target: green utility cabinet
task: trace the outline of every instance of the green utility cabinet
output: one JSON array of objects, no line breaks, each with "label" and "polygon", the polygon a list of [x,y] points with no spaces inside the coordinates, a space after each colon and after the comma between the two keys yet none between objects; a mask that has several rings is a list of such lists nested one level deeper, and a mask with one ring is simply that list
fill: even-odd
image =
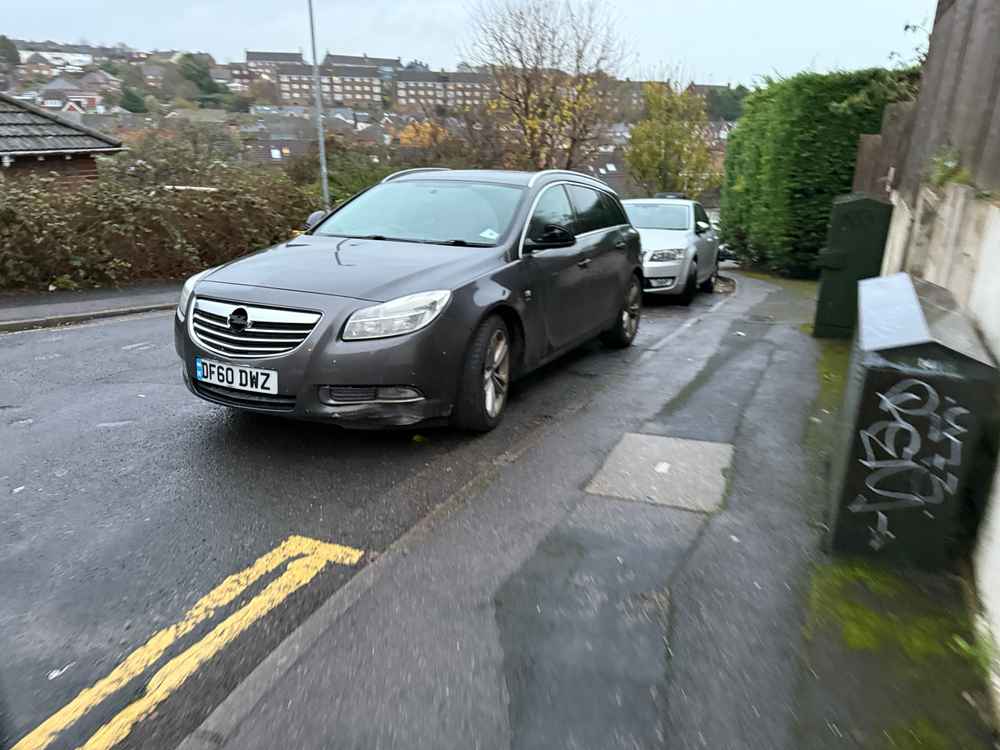
[{"label": "green utility cabinet", "polygon": [[998,375],[995,365],[970,320],[963,314],[949,290],[901,273],[862,281],[859,285],[859,316],[831,475],[830,549],[837,554],[872,557],[891,564],[928,569],[946,568],[954,558],[970,483],[988,483],[989,475],[977,475],[976,452],[995,419]]},{"label": "green utility cabinet", "polygon": [[892,204],[863,194],[851,194],[834,199],[826,249],[819,253],[818,264],[821,270],[819,294],[814,323],[814,336],[822,338],[851,338],[856,324],[857,308],[857,284],[862,279],[880,275],[884,250],[892,213]]}]

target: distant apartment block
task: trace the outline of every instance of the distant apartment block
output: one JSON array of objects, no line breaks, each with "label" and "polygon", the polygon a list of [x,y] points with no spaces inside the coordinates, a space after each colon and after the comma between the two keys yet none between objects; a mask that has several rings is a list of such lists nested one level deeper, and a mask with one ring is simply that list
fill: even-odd
[{"label": "distant apartment block", "polygon": [[396,104],[399,112],[418,112],[431,111],[436,107],[458,109],[476,106],[483,103],[492,97],[491,78],[487,75],[474,72],[441,72],[414,70],[404,70],[396,73]]},{"label": "distant apartment block", "polygon": [[[370,107],[381,103],[383,92],[383,82],[376,68],[333,65],[327,66],[320,67],[320,85],[324,105],[344,104],[350,106]],[[310,105],[313,101],[313,67],[302,64],[284,64],[277,67],[276,72],[278,86],[282,103],[288,105]]]},{"label": "distant apartment block", "polygon": [[247,68],[258,72],[274,72],[279,65],[306,65],[301,52],[279,52],[251,51],[247,50],[245,54]]}]

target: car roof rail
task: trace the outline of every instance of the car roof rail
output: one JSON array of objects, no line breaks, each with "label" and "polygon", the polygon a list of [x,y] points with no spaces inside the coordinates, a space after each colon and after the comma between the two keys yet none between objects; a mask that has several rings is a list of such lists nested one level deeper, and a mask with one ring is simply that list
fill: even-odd
[{"label": "car roof rail", "polygon": [[387,176],[381,181],[383,183],[391,181],[401,176],[409,174],[424,172],[450,171],[450,168],[444,167],[423,167],[421,168],[414,168],[398,171]]},{"label": "car roof rail", "polygon": [[617,195],[616,191],[607,183],[597,178],[590,175],[572,170],[560,169],[547,169],[535,173],[529,181],[529,187],[532,187],[538,180],[544,176],[555,175],[567,175],[597,185],[602,189]]}]

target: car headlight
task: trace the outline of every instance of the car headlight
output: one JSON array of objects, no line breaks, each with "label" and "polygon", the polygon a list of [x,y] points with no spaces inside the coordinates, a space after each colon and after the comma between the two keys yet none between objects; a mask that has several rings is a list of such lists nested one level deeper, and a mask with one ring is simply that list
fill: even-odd
[{"label": "car headlight", "polygon": [[343,340],[354,340],[383,338],[411,333],[421,329],[431,323],[444,309],[451,297],[450,291],[440,290],[419,293],[401,297],[391,301],[359,310],[352,314],[347,323],[342,336]]},{"label": "car headlight", "polygon": [[654,251],[648,256],[647,260],[651,262],[662,262],[678,260],[684,257],[685,251],[683,248],[676,248],[674,249],[670,249]]},{"label": "car headlight", "polygon": [[198,282],[205,276],[216,269],[212,268],[196,274],[187,279],[182,288],[180,298],[176,312],[178,319],[183,322],[185,319],[188,304]]}]

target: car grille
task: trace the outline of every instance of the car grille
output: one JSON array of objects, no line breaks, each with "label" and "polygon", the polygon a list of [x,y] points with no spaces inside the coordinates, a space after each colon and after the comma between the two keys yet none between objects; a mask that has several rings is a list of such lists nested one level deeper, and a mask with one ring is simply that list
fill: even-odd
[{"label": "car grille", "polygon": [[[192,308],[190,330],[193,339],[206,349],[231,358],[259,358],[277,356],[289,353],[303,343],[316,326],[321,317],[319,313],[235,303],[197,297]],[[244,318],[247,322],[245,326],[240,324]]]},{"label": "car grille", "polygon": [[201,396],[209,400],[223,405],[250,408],[273,411],[293,411],[296,403],[296,396],[287,396],[251,393],[194,380],[192,380],[194,388]]}]

